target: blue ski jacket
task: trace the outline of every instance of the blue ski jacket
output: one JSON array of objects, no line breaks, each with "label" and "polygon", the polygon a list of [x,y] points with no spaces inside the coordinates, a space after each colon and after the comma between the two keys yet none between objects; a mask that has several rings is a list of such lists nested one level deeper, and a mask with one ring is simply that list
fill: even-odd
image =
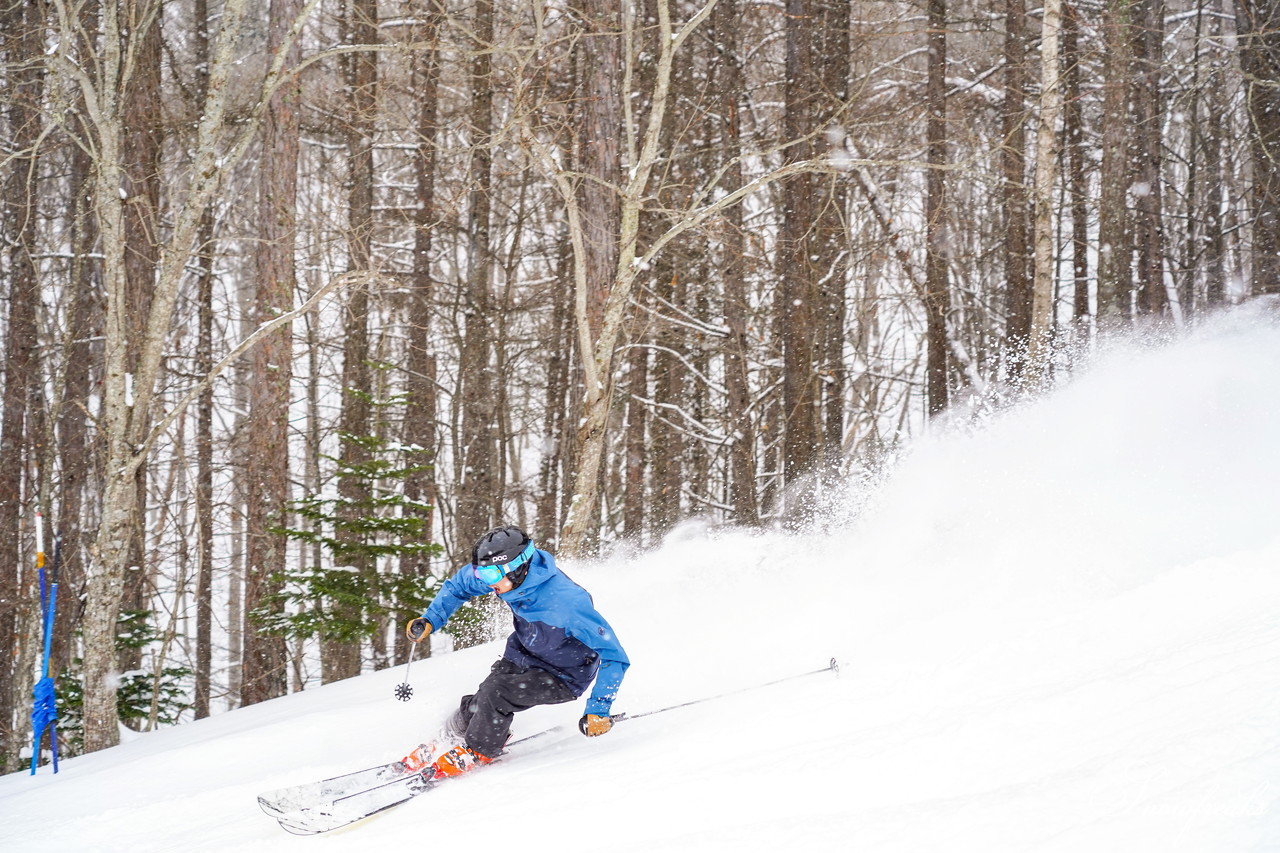
[{"label": "blue ski jacket", "polygon": [[[520,666],[540,668],[559,677],[580,697],[595,679],[595,684],[584,713],[607,716],[630,661],[609,624],[596,610],[590,594],[559,569],[550,553],[537,549],[522,585],[499,597],[512,609],[514,629],[507,642],[503,657]],[[430,622],[433,631],[440,630],[460,606],[474,598],[494,591],[477,577],[470,562],[444,583],[423,616]]]}]

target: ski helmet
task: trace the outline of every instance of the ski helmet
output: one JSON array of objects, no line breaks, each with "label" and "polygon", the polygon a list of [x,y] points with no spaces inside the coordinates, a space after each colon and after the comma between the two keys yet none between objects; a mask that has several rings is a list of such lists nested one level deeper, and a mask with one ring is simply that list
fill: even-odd
[{"label": "ski helmet", "polygon": [[496,583],[503,576],[509,576],[516,587],[522,582],[528,570],[528,565],[535,551],[534,543],[523,530],[514,526],[504,526],[488,531],[477,540],[472,551],[472,563],[479,577],[483,569],[500,569],[501,575],[486,571],[485,576],[496,578],[486,583]]}]

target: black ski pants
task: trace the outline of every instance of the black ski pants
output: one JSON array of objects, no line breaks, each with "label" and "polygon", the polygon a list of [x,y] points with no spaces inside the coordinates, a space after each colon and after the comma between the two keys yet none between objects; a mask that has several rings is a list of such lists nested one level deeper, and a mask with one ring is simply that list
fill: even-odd
[{"label": "black ski pants", "polygon": [[465,733],[465,743],[474,751],[488,758],[495,758],[502,752],[509,734],[514,713],[539,705],[560,704],[577,698],[577,694],[562,680],[549,672],[535,668],[524,668],[504,658],[492,664],[490,675],[483,680],[475,693],[462,697],[459,708],[449,722],[448,729],[459,736]]}]

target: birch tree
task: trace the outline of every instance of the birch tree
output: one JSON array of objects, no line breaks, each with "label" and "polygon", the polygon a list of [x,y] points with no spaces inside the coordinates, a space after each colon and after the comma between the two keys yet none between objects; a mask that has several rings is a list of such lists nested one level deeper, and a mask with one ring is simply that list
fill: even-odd
[{"label": "birch tree", "polygon": [[1038,122],[1034,188],[1035,204],[1035,269],[1031,315],[1029,357],[1034,375],[1042,381],[1047,374],[1056,280],[1056,262],[1054,223],[1054,192],[1058,163],[1057,125],[1061,114],[1062,94],[1060,86],[1060,43],[1062,24],[1062,0],[1046,0],[1043,11],[1041,46],[1041,99]]},{"label": "birch tree", "polygon": [[[584,224],[574,192],[564,172],[552,172],[566,205],[575,254],[575,306],[578,346],[584,370],[585,397],[583,417],[578,430],[578,453],[571,506],[560,536],[559,549],[568,555],[581,554],[588,539],[595,534],[597,522],[594,516],[598,502],[600,468],[605,445],[605,433],[614,387],[614,352],[633,287],[643,260],[637,249],[641,213],[649,181],[659,155],[658,144],[672,78],[674,56],[692,32],[710,15],[716,0],[710,0],[678,31],[673,28],[668,2],[657,2],[659,44],[650,111],[641,145],[630,145],[633,157],[628,176],[619,189],[618,262],[602,306],[599,322],[593,325],[590,313],[592,300]],[[633,127],[623,129],[630,136]]]},{"label": "birch tree", "polygon": [[[605,300],[599,336],[592,337],[587,317],[588,287],[583,216],[569,176],[557,163],[546,140],[525,126],[522,140],[554,182],[563,201],[573,248],[577,342],[583,367],[585,390],[570,508],[560,536],[560,550],[570,556],[583,553],[598,524],[595,511],[611,401],[615,389],[614,354],[635,283],[639,275],[669,243],[769,185],[806,172],[834,171],[824,156],[789,162],[770,170],[728,193],[720,183],[730,166],[722,167],[691,195],[687,208],[664,212],[668,224],[641,248],[640,224],[660,154],[659,143],[676,56],[687,39],[712,13],[717,2],[711,0],[676,30],[666,1],[657,3],[657,49],[649,111],[643,134],[636,131],[634,122],[624,123],[630,160],[623,183],[617,188],[620,203],[618,264]],[[808,136],[820,134],[822,130],[808,129]]]},{"label": "birch tree", "polygon": [[[119,740],[114,642],[131,542],[141,511],[135,480],[157,438],[177,416],[174,409],[151,424],[152,405],[157,392],[170,322],[185,269],[192,255],[202,215],[228,171],[241,160],[280,76],[285,53],[277,53],[247,115],[235,127],[229,123],[229,79],[237,59],[235,48],[244,18],[245,0],[231,0],[224,7],[186,185],[175,202],[169,232],[157,236],[159,262],[149,310],[137,333],[142,339],[131,341],[125,257],[125,216],[121,189],[124,176],[124,104],[138,67],[141,38],[157,22],[161,4],[148,0],[134,4],[103,4],[98,20],[99,33],[86,32],[77,7],[55,4],[56,47],[46,56],[62,97],[83,97],[88,132],[78,136],[74,127],[63,128],[93,155],[95,216],[100,231],[105,302],[104,353],[101,425],[105,443],[105,477],[101,514],[88,573],[84,639],[84,714],[86,750],[91,751],[115,745]],[[292,24],[286,43],[292,43],[317,0],[311,0]],[[97,54],[82,52],[77,46],[99,44]],[[136,369],[129,370],[129,351],[137,352]]]}]

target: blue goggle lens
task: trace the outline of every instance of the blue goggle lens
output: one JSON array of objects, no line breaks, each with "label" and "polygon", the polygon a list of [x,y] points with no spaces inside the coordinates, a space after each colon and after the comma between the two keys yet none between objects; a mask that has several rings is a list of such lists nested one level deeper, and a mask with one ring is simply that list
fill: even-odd
[{"label": "blue goggle lens", "polygon": [[499,583],[504,576],[515,570],[531,559],[536,550],[534,545],[531,541],[523,551],[507,564],[480,566],[474,566],[473,570],[477,578],[487,585],[493,585]]},{"label": "blue goggle lens", "polygon": [[505,573],[502,567],[497,565],[491,566],[475,567],[474,571],[477,577],[483,582],[488,585],[492,585],[500,582]]}]

